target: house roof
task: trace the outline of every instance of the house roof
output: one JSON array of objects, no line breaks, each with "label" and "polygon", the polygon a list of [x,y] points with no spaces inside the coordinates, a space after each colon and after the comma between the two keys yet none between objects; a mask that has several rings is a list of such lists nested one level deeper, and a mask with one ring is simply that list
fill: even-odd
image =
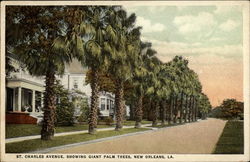
[{"label": "house roof", "polygon": [[[73,74],[84,74],[82,73],[86,74],[87,70],[88,70],[87,67],[83,67],[83,66],[78,60],[74,58],[71,63],[66,65],[66,72]],[[19,60],[18,59],[17,55],[16,55],[13,53],[9,51],[8,51],[6,55],[6,56],[15,60]]]}]

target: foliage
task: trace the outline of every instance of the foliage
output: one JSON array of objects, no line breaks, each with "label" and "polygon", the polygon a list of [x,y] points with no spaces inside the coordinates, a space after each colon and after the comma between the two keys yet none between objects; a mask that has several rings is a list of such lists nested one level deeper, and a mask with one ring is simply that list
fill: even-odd
[{"label": "foliage", "polygon": [[218,107],[213,108],[209,114],[209,117],[218,118],[223,118],[223,113],[220,106],[216,106]]},{"label": "foliage", "polygon": [[102,119],[98,120],[98,124],[103,125],[103,124],[111,126],[114,122],[113,118],[109,116],[107,117],[103,117]]},{"label": "foliage", "polygon": [[206,118],[205,114],[207,114],[211,111],[212,107],[208,98],[204,93],[201,93],[198,101],[198,104],[200,115],[203,119]]},{"label": "foliage", "polygon": [[7,34],[6,39],[6,47],[8,52],[14,52],[20,60],[25,63],[27,70],[33,75],[45,75],[48,70],[53,71],[60,73],[63,73],[65,66],[64,62],[71,61],[71,56],[60,53],[52,48],[55,39],[59,36],[63,35],[62,27],[64,8],[62,7],[52,7],[30,6],[8,6],[6,9],[7,22],[6,23]]},{"label": "foliage", "polygon": [[55,125],[58,126],[72,126],[74,123],[74,116],[75,108],[73,102],[69,100],[70,95],[69,91],[62,86],[58,80],[57,83],[55,86],[55,92],[57,95],[56,113],[56,118]]},{"label": "foliage", "polygon": [[16,72],[19,70],[14,66],[13,66],[12,62],[11,57],[6,56],[5,59],[5,70],[6,78],[9,77],[10,73],[12,72]]},{"label": "foliage", "polygon": [[[99,91],[104,91],[114,93],[114,89],[115,89],[111,74],[109,74],[105,72],[99,72],[98,77],[99,75],[98,83],[99,87]],[[86,82],[87,84],[91,83],[93,79],[93,74],[92,76],[93,71],[92,70],[88,70],[86,74]]]},{"label": "foliage", "polygon": [[242,119],[243,117],[243,112],[244,106],[243,102],[238,101],[235,99],[225,99],[221,105],[220,106],[222,113],[223,116],[221,117],[228,119],[234,119],[238,118]]},{"label": "foliage", "polygon": [[88,99],[86,98],[81,98],[79,105],[80,109],[80,116],[78,118],[78,122],[84,122],[88,121],[89,111]]},{"label": "foliage", "polygon": [[107,125],[112,125],[114,121],[112,117],[109,117],[105,119],[106,126]]}]

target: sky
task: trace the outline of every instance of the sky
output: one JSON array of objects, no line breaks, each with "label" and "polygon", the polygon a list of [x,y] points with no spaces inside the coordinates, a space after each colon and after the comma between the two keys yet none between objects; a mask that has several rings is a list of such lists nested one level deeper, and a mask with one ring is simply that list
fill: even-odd
[{"label": "sky", "polygon": [[181,55],[189,60],[189,67],[195,71],[198,75],[203,87],[203,91],[209,98],[212,106],[217,106],[221,104],[224,99],[230,98],[234,98],[241,101],[243,100],[243,48],[242,50],[243,41],[242,8],[239,6],[175,6],[123,6],[130,14],[134,12],[137,16],[136,26],[143,26],[141,39],[144,41],[149,41],[152,43],[152,47],[157,51],[157,57],[164,62],[169,62],[175,55]]}]

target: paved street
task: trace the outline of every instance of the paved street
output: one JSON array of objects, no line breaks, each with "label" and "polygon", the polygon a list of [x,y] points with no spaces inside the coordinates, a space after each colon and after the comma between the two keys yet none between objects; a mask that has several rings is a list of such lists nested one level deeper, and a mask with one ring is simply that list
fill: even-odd
[{"label": "paved street", "polygon": [[221,120],[217,119],[210,119],[192,123],[186,124],[178,126],[165,128],[150,132],[117,138],[105,141],[95,143],[85,144],[80,145],[56,150],[49,153],[69,153],[67,154],[76,153],[112,153],[137,154],[141,153],[142,154],[148,153],[161,154],[159,153],[168,154],[170,153],[175,154],[181,153],[200,154],[208,154],[212,152],[222,132],[225,125],[226,121]]}]

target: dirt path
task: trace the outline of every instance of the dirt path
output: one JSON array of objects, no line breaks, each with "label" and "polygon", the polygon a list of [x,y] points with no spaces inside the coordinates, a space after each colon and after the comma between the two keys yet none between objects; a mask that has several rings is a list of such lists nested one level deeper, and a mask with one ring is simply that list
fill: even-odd
[{"label": "dirt path", "polygon": [[186,153],[196,154],[212,153],[213,149],[221,134],[225,125],[226,121],[221,120],[217,119],[210,119],[206,120],[188,124],[172,127],[161,129],[157,131],[150,132],[143,134],[134,135],[101,142],[95,143],[76,146],[64,149],[57,150],[52,153],[108,153],[113,154],[117,153],[132,154],[143,154],[147,153],[158,154],[162,153],[165,154],[173,153],[171,154]]}]

